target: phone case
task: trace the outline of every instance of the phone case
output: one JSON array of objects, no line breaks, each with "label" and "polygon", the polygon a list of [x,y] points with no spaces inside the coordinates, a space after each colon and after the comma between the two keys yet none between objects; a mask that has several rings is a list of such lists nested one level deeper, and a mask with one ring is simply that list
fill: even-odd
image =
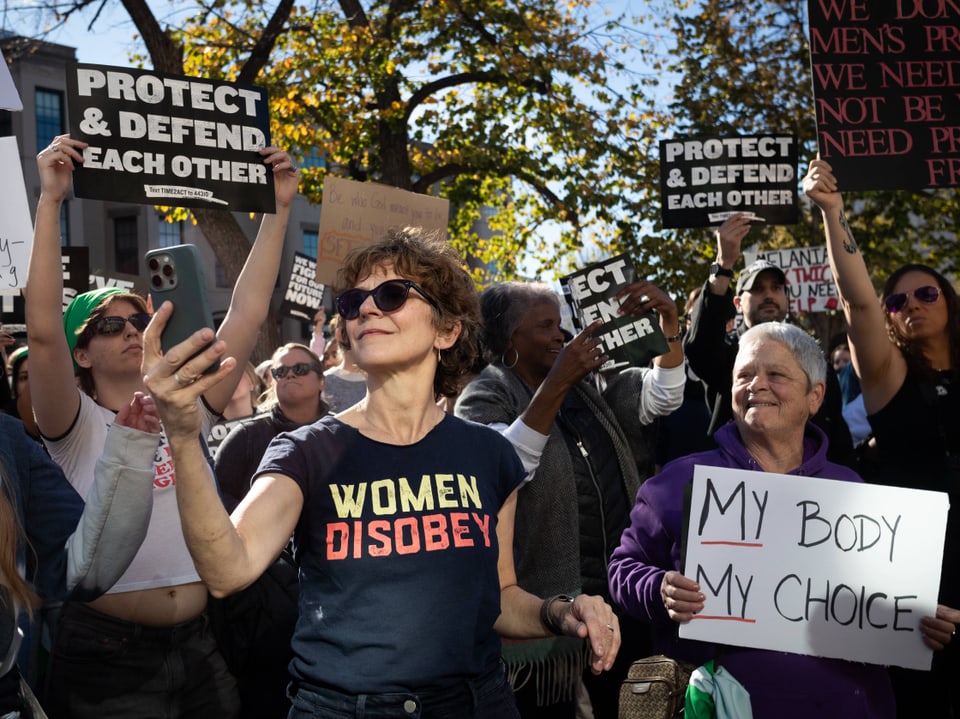
[{"label": "phone case", "polygon": [[[199,252],[194,244],[184,244],[147,251],[144,256],[148,277],[149,289],[154,309],[158,309],[164,301],[172,301],[174,309],[161,337],[161,346],[165,353],[203,327],[215,328],[212,313],[207,296],[205,279]],[[215,371],[219,365],[219,361],[206,371]]]}]

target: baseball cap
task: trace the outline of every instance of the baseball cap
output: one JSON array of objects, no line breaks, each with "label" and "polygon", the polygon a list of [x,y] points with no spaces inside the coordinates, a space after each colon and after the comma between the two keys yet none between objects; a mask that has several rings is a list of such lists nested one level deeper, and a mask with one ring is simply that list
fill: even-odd
[{"label": "baseball cap", "polygon": [[77,295],[68,306],[63,317],[64,328],[71,355],[75,349],[79,333],[93,312],[104,300],[113,295],[125,292],[121,287],[111,286],[85,292]]},{"label": "baseball cap", "polygon": [[758,276],[765,271],[770,271],[775,272],[779,280],[782,284],[786,285],[786,277],[784,272],[777,266],[768,260],[764,259],[759,259],[741,271],[737,282],[736,293],[739,296],[742,292],[751,290]]}]

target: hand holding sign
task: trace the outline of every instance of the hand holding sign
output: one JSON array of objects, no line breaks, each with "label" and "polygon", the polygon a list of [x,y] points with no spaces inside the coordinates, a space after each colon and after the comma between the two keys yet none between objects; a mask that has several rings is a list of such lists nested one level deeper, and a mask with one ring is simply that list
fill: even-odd
[{"label": "hand holding sign", "polygon": [[836,179],[833,174],[831,165],[824,160],[817,158],[811,162],[802,184],[805,193],[818,207],[824,214],[831,214],[841,211],[843,206],[842,196],[839,192]]},{"label": "hand holding sign", "polygon": [[69,135],[65,134],[56,137],[50,145],[39,153],[37,157],[37,162],[41,183],[41,197],[45,197],[61,203],[69,193],[72,185],[72,173],[79,163],[83,162],[82,152],[88,143],[72,139]]},{"label": "hand holding sign", "polygon": [[705,596],[701,591],[698,583],[675,570],[666,571],[661,584],[661,598],[671,620],[680,623],[686,623],[692,620],[694,616],[703,610],[705,605]]},{"label": "hand holding sign", "polygon": [[276,147],[271,145],[258,152],[264,159],[264,163],[272,167],[274,179],[274,188],[277,207],[285,207],[291,204],[297,193],[300,175],[296,164],[290,155]]},{"label": "hand holding sign", "polygon": [[746,213],[735,213],[722,223],[717,232],[717,262],[724,267],[732,267],[741,254],[742,243],[750,229],[751,216]]}]

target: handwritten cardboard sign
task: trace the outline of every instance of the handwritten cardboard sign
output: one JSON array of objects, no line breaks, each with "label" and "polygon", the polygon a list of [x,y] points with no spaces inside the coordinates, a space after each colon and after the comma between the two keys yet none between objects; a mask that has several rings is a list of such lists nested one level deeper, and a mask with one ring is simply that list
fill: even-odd
[{"label": "handwritten cardboard sign", "polygon": [[829,263],[825,245],[816,247],[768,250],[747,250],[743,252],[746,267],[759,259],[766,259],[782,269],[787,279],[786,293],[790,312],[820,312],[839,309],[839,300]]},{"label": "handwritten cardboard sign", "polygon": [[2,52],[0,52],[0,109],[20,112],[23,108],[22,101],[16,89],[7,63],[3,56]]},{"label": "handwritten cardboard sign", "polygon": [[935,616],[948,505],[946,493],[721,468],[696,466],[694,477],[683,574],[698,581],[706,598],[704,611],[679,630],[683,638],[919,669],[930,669],[932,652],[923,644],[919,629],[922,616]]},{"label": "handwritten cardboard sign", "polygon": [[270,144],[269,111],[266,90],[252,86],[134,69],[72,63],[67,69],[68,105],[71,137],[90,143],[83,153],[84,163],[74,173],[74,191],[78,197],[136,203],[271,213],[276,209],[272,173],[258,151]]},{"label": "handwritten cardboard sign", "polygon": [[956,34],[960,21],[960,7],[956,2],[920,0],[808,0],[812,70],[820,155],[832,165],[843,190],[911,189],[960,186],[960,127],[955,119],[960,115],[960,45]]},{"label": "handwritten cardboard sign", "polygon": [[316,261],[305,253],[296,252],[287,287],[281,307],[281,312],[286,316],[304,320],[312,321],[317,311],[323,304],[324,285],[315,282],[316,270]]},{"label": "handwritten cardboard sign", "polygon": [[350,250],[367,245],[383,237],[390,227],[415,226],[446,233],[449,217],[449,200],[415,193],[375,183],[359,182],[328,176],[324,182],[318,237],[318,250],[316,282],[336,287],[336,274]]},{"label": "handwritten cardboard sign", "polygon": [[797,169],[798,161],[796,137],[791,135],[756,135],[727,137],[682,137],[660,142],[661,191],[662,220],[664,228],[683,227],[704,227],[722,222],[734,212],[747,212],[755,219],[779,225],[796,224],[798,215]]},{"label": "handwritten cardboard sign", "polygon": [[9,290],[26,286],[27,266],[32,245],[33,229],[16,137],[2,137],[0,141],[0,166],[7,168],[0,176],[0,251],[0,290]]},{"label": "handwritten cardboard sign", "polygon": [[652,312],[639,316],[619,315],[620,302],[614,298],[619,291],[635,281],[635,266],[628,255],[621,254],[560,278],[562,291],[571,309],[575,328],[581,330],[600,318],[604,322],[594,336],[601,338],[603,350],[609,359],[599,368],[602,373],[615,372],[629,366],[644,367],[655,357],[670,351],[660,327],[657,314]]}]

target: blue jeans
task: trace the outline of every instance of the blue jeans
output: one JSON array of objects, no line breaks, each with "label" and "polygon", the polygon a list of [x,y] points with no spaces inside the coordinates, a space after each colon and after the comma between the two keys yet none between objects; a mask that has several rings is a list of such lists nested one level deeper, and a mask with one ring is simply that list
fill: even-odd
[{"label": "blue jeans", "polygon": [[295,695],[288,719],[422,719],[520,719],[511,688],[507,682],[504,665],[499,662],[474,680],[465,681],[446,689],[415,694],[402,693],[349,695],[330,689],[295,682]]},{"label": "blue jeans", "polygon": [[51,658],[45,704],[51,719],[101,719],[105,717],[136,717],[142,719],[232,719],[239,715],[239,701],[236,683],[218,650],[205,614],[185,623],[171,627],[151,627],[118,620],[79,603],[69,602],[64,605],[59,621]]}]

